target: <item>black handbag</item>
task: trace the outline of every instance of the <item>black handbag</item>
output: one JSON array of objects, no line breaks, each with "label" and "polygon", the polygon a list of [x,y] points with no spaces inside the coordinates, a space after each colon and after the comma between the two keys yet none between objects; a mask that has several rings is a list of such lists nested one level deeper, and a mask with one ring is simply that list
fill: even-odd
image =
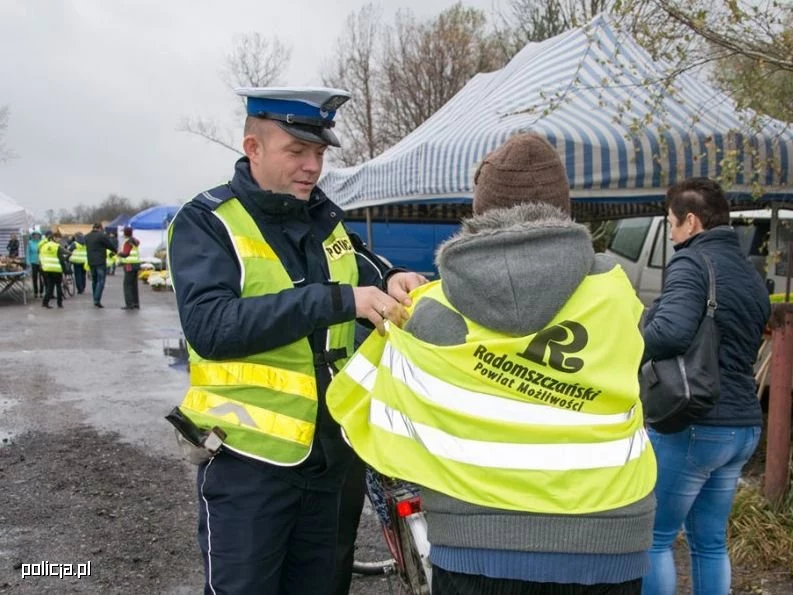
[{"label": "black handbag", "polygon": [[671,433],[681,431],[709,412],[717,403],[720,393],[719,357],[719,335],[714,316],[717,306],[715,288],[715,277],[711,261],[705,254],[699,253],[704,260],[708,270],[709,288],[705,314],[702,319],[694,339],[684,354],[661,360],[649,360],[642,365],[639,373],[640,397],[643,405],[645,421],[655,430],[662,433]]}]

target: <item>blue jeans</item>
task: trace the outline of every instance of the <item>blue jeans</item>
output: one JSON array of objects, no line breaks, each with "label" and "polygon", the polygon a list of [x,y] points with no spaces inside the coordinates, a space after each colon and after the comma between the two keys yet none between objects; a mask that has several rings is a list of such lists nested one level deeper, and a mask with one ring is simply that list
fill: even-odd
[{"label": "blue jeans", "polygon": [[106,265],[99,265],[97,266],[90,266],[92,281],[92,291],[94,304],[100,304],[105,284],[106,270]]},{"label": "blue jeans", "polygon": [[760,426],[736,427],[695,425],[675,434],[661,434],[649,429],[649,435],[658,461],[658,478],[655,489],[657,504],[652,546],[650,551],[651,571],[643,580],[642,595],[674,595],[676,591],[676,572],[672,548],[682,524],[691,553],[692,595],[727,595],[730,588],[731,568],[726,545],[727,525],[741,471],[757,447],[761,431]]}]

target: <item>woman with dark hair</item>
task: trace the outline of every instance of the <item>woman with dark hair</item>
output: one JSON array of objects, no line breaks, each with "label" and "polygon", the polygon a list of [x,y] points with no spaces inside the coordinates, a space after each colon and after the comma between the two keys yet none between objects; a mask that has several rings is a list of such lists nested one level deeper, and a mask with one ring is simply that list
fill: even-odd
[{"label": "woman with dark hair", "polygon": [[672,547],[682,525],[691,551],[692,589],[694,594],[725,595],[730,591],[730,564],[726,544],[727,524],[741,470],[757,447],[762,427],[762,412],[755,394],[753,366],[770,311],[769,297],[761,278],[741,250],[736,232],[729,226],[729,205],[720,184],[706,178],[691,178],[671,187],[667,193],[668,220],[675,253],[668,265],[662,293],[647,313],[644,324],[645,359],[664,359],[683,354],[692,342],[705,313],[709,282],[708,269],[702,255],[706,255],[713,265],[717,306],[715,320],[720,336],[719,362],[721,393],[715,408],[681,432],[664,434],[650,428],[649,433],[658,461],[658,478],[655,490],[657,507],[651,552],[652,569],[644,580],[642,593],[646,595],[673,595],[676,590],[676,573]]}]

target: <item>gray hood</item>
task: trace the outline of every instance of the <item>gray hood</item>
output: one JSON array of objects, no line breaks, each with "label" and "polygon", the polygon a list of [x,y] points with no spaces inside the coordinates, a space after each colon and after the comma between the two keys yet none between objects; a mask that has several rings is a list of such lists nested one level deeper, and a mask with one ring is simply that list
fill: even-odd
[{"label": "gray hood", "polygon": [[515,336],[529,335],[545,326],[558,312],[586,275],[592,271],[595,257],[587,227],[573,222],[560,210],[547,204],[525,203],[506,209],[495,209],[463,221],[462,230],[439,247],[436,258],[444,293],[451,303],[464,315],[487,328]]}]

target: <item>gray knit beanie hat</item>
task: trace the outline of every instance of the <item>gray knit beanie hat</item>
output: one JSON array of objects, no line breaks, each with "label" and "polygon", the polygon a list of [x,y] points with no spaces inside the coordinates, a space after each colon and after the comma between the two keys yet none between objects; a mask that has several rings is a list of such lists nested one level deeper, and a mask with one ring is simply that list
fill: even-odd
[{"label": "gray knit beanie hat", "polygon": [[477,215],[491,209],[512,207],[520,203],[533,202],[550,204],[569,214],[571,210],[569,185],[565,169],[554,147],[542,137],[535,134],[528,133],[514,136],[500,147],[488,154],[479,166],[474,177],[473,211]]}]

